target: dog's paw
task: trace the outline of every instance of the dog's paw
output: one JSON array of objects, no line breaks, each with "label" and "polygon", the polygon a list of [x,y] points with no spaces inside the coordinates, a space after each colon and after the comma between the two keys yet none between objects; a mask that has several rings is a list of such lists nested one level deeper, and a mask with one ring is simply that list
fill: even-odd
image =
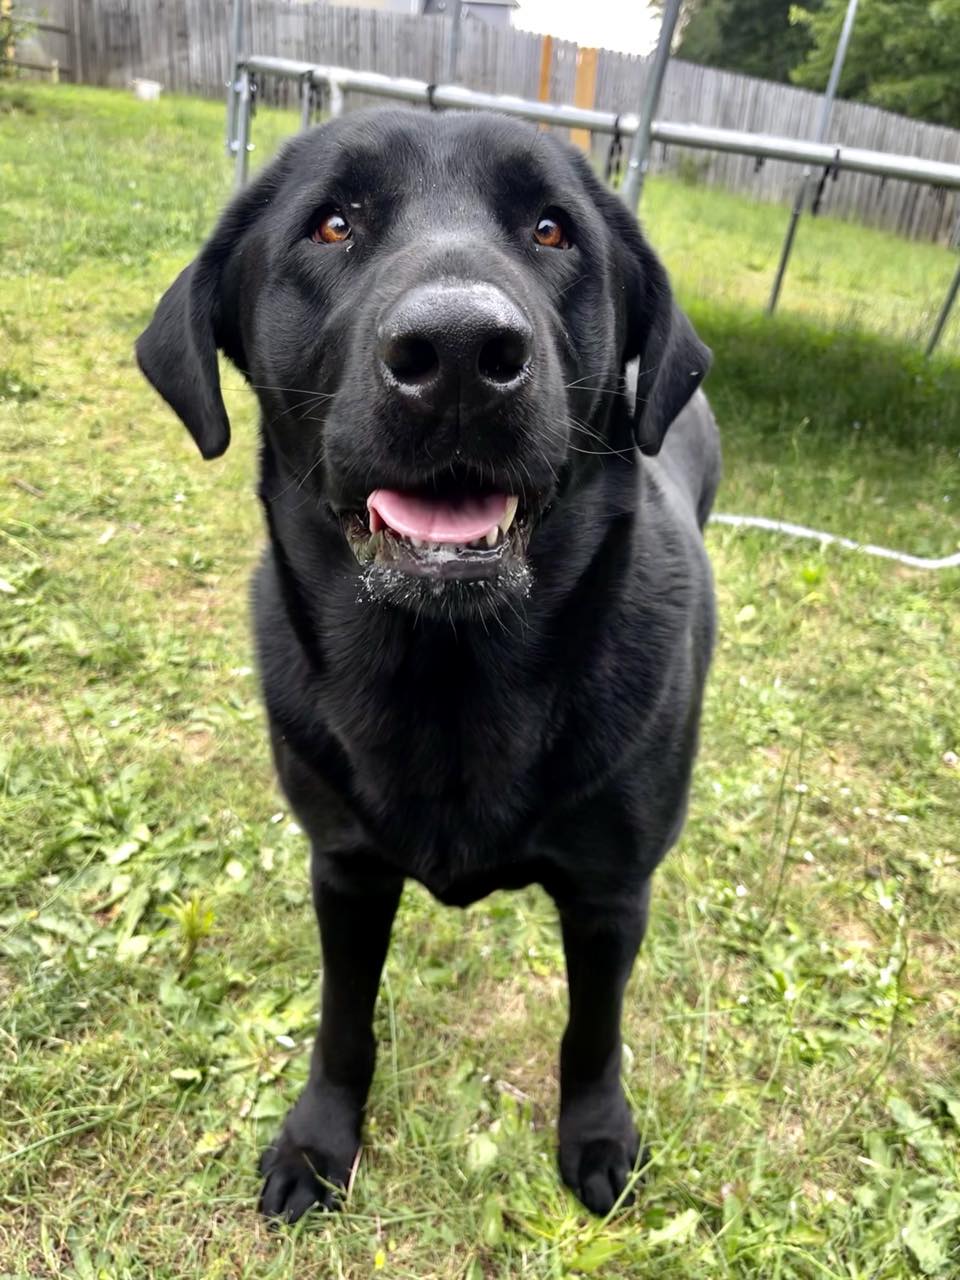
[{"label": "dog's paw", "polygon": [[264,1180],[258,1204],[258,1211],[268,1219],[293,1224],[313,1207],[327,1210],[339,1209],[345,1193],[356,1152],[348,1157],[327,1152],[310,1145],[299,1145],[283,1130],[261,1156],[259,1170]]},{"label": "dog's paw", "polygon": [[326,1082],[312,1082],[304,1090],[287,1116],[279,1134],[263,1153],[259,1167],[264,1180],[258,1204],[259,1212],[275,1222],[294,1223],[313,1207],[329,1210],[340,1208],[360,1144],[361,1110],[345,1089],[333,1087]]},{"label": "dog's paw", "polygon": [[[639,1140],[631,1121],[619,1136],[560,1135],[559,1163],[562,1179],[577,1197],[591,1212],[600,1216],[607,1215],[619,1199],[634,1171],[639,1153]],[[621,1202],[621,1207],[625,1207],[634,1201],[632,1190]]]}]

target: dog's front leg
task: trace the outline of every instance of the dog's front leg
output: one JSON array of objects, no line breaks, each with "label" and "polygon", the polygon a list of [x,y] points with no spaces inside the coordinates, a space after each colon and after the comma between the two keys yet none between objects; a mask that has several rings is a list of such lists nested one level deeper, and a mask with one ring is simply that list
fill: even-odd
[{"label": "dog's front leg", "polygon": [[598,1214],[606,1214],[623,1191],[638,1156],[638,1136],[621,1084],[621,1014],[624,989],[645,930],[649,895],[649,880],[632,900],[601,908],[574,902],[559,904],[569,986],[569,1019],[562,1042],[560,1068],[559,1162],[563,1179],[587,1208]]},{"label": "dog's front leg", "polygon": [[360,1144],[362,1118],[376,1059],[372,1014],[403,880],[378,882],[375,889],[334,887],[325,876],[321,860],[314,859],[314,900],[320,931],[323,961],[321,1021],[314,1046],[309,1081],[286,1119],[279,1135],[260,1160],[264,1182],[259,1204],[262,1214],[294,1223],[313,1205],[336,1208]]}]

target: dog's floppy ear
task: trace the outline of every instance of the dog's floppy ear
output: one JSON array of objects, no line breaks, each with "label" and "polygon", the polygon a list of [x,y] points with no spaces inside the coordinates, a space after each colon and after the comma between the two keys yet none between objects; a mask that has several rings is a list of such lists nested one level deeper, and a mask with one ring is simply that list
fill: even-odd
[{"label": "dog's floppy ear", "polygon": [[658,453],[668,428],[694,394],[710,367],[711,351],[701,342],[688,319],[675,303],[666,271],[644,237],[636,220],[620,199],[603,186],[580,155],[574,157],[585,185],[606,222],[613,249],[613,288],[620,290],[624,325],[623,364],[639,359],[639,372],[632,416],[635,439],[642,453],[652,456]]},{"label": "dog's floppy ear", "polygon": [[667,275],[659,260],[634,226],[633,243],[626,245],[634,267],[625,274],[627,322],[626,359],[639,358],[636,398],[633,413],[634,434],[640,451],[649,457],[659,452],[668,428],[692,397],[708,371],[712,357],[710,349],[701,342],[689,320],[674,300]]},{"label": "dog's floppy ear", "polygon": [[142,372],[188,428],[205,460],[224,454],[230,442],[230,426],[220,388],[217,353],[220,348],[243,373],[247,370],[234,296],[225,300],[225,284],[231,282],[231,258],[241,237],[269,207],[311,135],[304,134],[290,142],[268,166],[230,202],[198,257],[181,273],[160,300],[152,320],[136,342],[136,356]]},{"label": "dog's floppy ear", "polygon": [[151,321],[136,343],[137,360],[144,375],[186,425],[205,459],[217,458],[226,451],[230,438],[230,426],[221,392],[217,358],[220,280],[221,270],[218,264],[209,260],[211,255],[209,245],[194,262],[184,269],[163,296]]}]

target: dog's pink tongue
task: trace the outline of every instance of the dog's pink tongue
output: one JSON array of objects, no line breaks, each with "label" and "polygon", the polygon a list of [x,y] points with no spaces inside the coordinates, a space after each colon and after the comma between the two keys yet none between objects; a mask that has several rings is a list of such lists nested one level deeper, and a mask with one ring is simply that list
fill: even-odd
[{"label": "dog's pink tongue", "polygon": [[465,498],[458,501],[436,499],[390,490],[379,489],[370,494],[367,504],[371,517],[371,531],[376,532],[383,525],[404,536],[426,542],[463,544],[482,537],[498,525],[506,510],[508,496],[501,494]]}]

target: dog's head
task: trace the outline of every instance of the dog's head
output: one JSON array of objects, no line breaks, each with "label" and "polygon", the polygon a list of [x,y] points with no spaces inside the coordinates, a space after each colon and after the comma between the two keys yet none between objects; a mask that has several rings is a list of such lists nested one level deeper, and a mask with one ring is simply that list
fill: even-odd
[{"label": "dog's head", "polygon": [[[433,612],[469,612],[529,588],[528,550],[552,504],[610,457],[657,452],[670,423],[689,400],[708,368],[709,354],[672,298],[665,272],[624,206],[602,186],[578,152],[528,125],[493,116],[380,111],[355,115],[297,137],[229,206],[201,253],[168,290],[136,347],[141,369],[190,430],[204,457],[215,458],[228,447],[229,425],[218,378],[218,348],[244,373],[259,398],[270,474],[263,487],[268,506],[295,490],[300,510],[310,497],[311,517],[336,530],[356,570],[383,600]],[[627,400],[623,370],[632,359],[640,361],[636,395]]]}]

